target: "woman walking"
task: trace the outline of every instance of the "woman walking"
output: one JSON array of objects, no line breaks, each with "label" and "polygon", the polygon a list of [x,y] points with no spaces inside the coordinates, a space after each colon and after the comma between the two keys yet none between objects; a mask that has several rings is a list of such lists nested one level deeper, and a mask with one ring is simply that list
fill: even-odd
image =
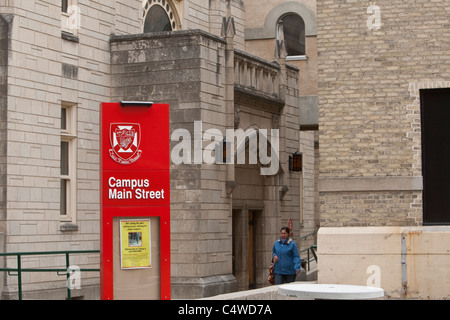
[{"label": "woman walking", "polygon": [[301,266],[301,262],[297,246],[293,240],[289,238],[290,231],[288,227],[283,227],[280,231],[280,237],[275,243],[273,247],[273,261],[275,264],[274,270],[275,278],[275,285],[285,283],[294,282],[297,274],[300,272]]}]

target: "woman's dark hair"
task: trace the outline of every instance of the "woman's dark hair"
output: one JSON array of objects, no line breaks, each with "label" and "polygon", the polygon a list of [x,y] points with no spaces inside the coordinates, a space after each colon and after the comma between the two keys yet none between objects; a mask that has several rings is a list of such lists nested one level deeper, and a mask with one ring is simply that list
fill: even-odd
[{"label": "woman's dark hair", "polygon": [[284,230],[284,232],[285,230],[287,234],[290,234],[290,231],[288,227],[282,227],[280,231],[280,232]]}]

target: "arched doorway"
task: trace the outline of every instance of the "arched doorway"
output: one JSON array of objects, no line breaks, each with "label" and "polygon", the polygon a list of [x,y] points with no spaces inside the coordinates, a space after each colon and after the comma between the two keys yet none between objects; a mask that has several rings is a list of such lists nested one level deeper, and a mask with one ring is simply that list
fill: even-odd
[{"label": "arched doorway", "polygon": [[[278,175],[272,176],[261,175],[261,162],[249,163],[249,153],[260,151],[252,149],[246,140],[245,144],[246,162],[235,164],[235,177],[236,187],[233,192],[232,229],[232,240],[233,274],[237,281],[238,290],[246,290],[261,287],[267,285],[267,267],[270,262],[273,241],[276,237],[280,219],[279,214],[279,200],[277,190]],[[241,144],[235,149],[244,148]],[[272,148],[269,143],[266,148]]]}]

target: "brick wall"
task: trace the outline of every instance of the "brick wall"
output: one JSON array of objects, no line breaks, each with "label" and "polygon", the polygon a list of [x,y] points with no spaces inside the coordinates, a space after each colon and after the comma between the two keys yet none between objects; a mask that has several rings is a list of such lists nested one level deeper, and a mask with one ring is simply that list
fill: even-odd
[{"label": "brick wall", "polygon": [[[365,0],[340,0],[336,1],[317,1],[318,22],[320,141],[320,183],[327,186],[326,191],[322,188],[320,196],[322,226],[357,225],[405,225],[421,223],[421,188],[410,187],[419,181],[421,174],[420,118],[417,91],[419,87],[447,86],[446,82],[450,68],[449,8],[447,1],[377,1],[374,8]],[[354,178],[378,178],[378,186],[361,188],[358,193],[345,191],[355,182]],[[391,190],[388,179],[392,177],[408,177],[409,182],[398,186],[397,190]],[[329,179],[339,180],[339,184],[331,185]],[[375,17],[382,18],[378,29],[376,22]]]}]

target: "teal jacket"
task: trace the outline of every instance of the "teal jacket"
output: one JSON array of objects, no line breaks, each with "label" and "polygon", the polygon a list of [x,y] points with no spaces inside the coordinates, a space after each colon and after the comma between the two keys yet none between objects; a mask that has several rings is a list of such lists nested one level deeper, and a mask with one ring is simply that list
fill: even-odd
[{"label": "teal jacket", "polygon": [[299,272],[301,268],[301,260],[298,251],[298,249],[294,241],[289,238],[284,241],[283,242],[280,237],[275,243],[273,247],[273,253],[272,257],[277,256],[279,260],[275,263],[274,272],[276,274],[289,275],[296,274],[297,269]]}]

